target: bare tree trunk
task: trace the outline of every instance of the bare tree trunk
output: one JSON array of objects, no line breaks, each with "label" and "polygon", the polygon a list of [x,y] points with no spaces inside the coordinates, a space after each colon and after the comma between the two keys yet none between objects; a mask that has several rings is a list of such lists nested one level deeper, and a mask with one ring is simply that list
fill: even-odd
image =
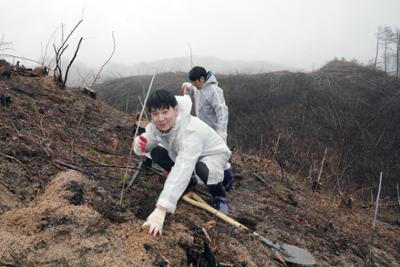
[{"label": "bare tree trunk", "polygon": [[72,59],[71,60],[66,70],[64,80],[63,78],[62,88],[64,89],[66,85],[69,71],[71,66],[75,59],[80,48],[81,43],[83,39],[83,37],[81,37],[79,41],[76,49]]},{"label": "bare tree trunk", "polygon": [[390,60],[390,56],[391,44],[395,42],[395,35],[393,31],[390,26],[385,26],[381,32],[381,38],[384,44],[384,53],[383,57],[384,63],[384,70],[386,75],[388,75],[388,72],[390,72],[389,66]]},{"label": "bare tree trunk", "polygon": [[384,48],[384,53],[383,57],[384,61],[384,71],[386,76],[387,74],[387,60],[388,62],[387,58],[388,60],[387,55],[387,50],[388,46],[387,41],[385,41]]},{"label": "bare tree trunk", "polygon": [[400,66],[400,30],[397,30],[397,37],[396,44],[397,42],[396,57],[396,74],[397,78],[400,78],[399,68]]},{"label": "bare tree trunk", "polygon": [[377,66],[377,60],[379,52],[379,48],[380,34],[380,29],[378,29],[377,37],[376,48],[376,53],[374,63],[374,67],[376,70]]}]

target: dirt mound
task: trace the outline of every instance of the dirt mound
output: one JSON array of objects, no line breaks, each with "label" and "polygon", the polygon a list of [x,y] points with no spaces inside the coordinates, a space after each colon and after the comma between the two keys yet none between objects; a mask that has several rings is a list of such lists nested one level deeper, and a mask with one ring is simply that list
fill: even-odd
[{"label": "dirt mound", "polygon": [[110,223],[91,207],[86,202],[93,198],[95,183],[89,180],[74,170],[58,174],[49,184],[44,192],[24,207],[6,212],[0,216],[0,257],[2,265],[23,266],[52,266],[56,265],[71,266],[132,266],[137,265],[141,262],[140,251],[137,251],[137,261],[135,262],[123,240],[110,229]]}]

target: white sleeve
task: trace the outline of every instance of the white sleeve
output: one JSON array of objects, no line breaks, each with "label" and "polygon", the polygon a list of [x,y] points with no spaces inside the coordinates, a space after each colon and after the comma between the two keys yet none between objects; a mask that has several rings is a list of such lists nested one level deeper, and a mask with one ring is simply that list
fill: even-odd
[{"label": "white sleeve", "polygon": [[212,96],[209,100],[212,106],[216,113],[217,121],[216,131],[219,133],[226,133],[227,131],[228,119],[228,107],[226,106],[222,90],[218,88],[212,91],[214,92]]},{"label": "white sleeve", "polygon": [[165,208],[171,213],[175,213],[176,206],[179,199],[187,187],[190,181],[191,176],[195,168],[195,166],[202,151],[202,143],[200,138],[195,134],[191,132],[190,136],[186,136],[179,145],[179,151],[175,161],[175,164],[172,168],[168,176],[158,200],[157,205]]}]

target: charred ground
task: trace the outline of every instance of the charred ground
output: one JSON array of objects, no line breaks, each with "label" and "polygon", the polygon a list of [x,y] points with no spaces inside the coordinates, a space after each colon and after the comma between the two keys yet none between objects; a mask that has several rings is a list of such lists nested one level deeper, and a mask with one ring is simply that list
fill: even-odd
[{"label": "charred ground", "polygon": [[[167,217],[162,239],[150,238],[140,227],[153,208],[162,186],[162,177],[150,171],[142,171],[137,182],[125,194],[122,207],[118,206],[121,188],[132,140],[134,118],[86,96],[72,88],[61,90],[50,77],[28,71],[17,71],[3,61],[0,70],[0,116],[0,265],[11,266],[169,266],[215,266],[284,266],[277,256],[254,238],[200,210],[181,201],[175,215]],[[306,248],[315,256],[319,266],[359,266],[367,263],[377,266],[394,266],[400,262],[399,241],[399,209],[382,207],[373,241],[371,242],[373,210],[363,202],[349,201],[345,194],[339,196],[325,190],[313,193],[310,179],[290,171],[290,162],[284,163],[284,177],[276,159],[260,150],[256,153],[242,152],[237,144],[232,161],[235,175],[235,188],[229,196],[232,217],[272,240]],[[132,158],[127,177],[132,175],[139,158]],[[235,142],[239,132],[233,133],[230,141]],[[206,238],[205,231],[210,236],[211,242]]]}]

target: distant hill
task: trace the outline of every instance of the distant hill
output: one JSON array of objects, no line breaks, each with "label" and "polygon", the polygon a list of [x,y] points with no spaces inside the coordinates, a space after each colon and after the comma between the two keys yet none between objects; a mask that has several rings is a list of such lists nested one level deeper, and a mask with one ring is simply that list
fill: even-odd
[{"label": "distant hill", "polygon": [[[112,79],[138,75],[150,75],[154,73],[171,72],[188,72],[191,67],[191,61],[189,57],[179,57],[175,58],[169,58],[146,62],[142,62],[131,65],[127,65],[109,62],[111,64],[106,65],[101,75],[101,79],[99,79],[99,83]],[[266,61],[251,61],[229,60],[225,60],[214,57],[193,57],[193,65],[200,65],[216,73],[225,74],[255,74],[288,69],[289,67]],[[73,65],[70,72],[69,84],[76,86],[82,85],[83,78],[86,76],[86,81],[92,81],[93,74],[97,73],[101,66],[95,69],[93,69],[81,62],[77,61]]]},{"label": "distant hill", "polygon": [[[225,60],[214,57],[193,57],[193,65],[200,65],[216,73],[225,74],[238,74],[236,73],[249,74],[262,73],[286,69],[287,67],[270,62],[264,61],[251,61],[229,60]],[[140,75],[151,74],[155,72],[159,73],[164,72],[188,72],[191,67],[191,62],[189,57],[181,57],[177,58],[164,59],[148,62],[142,62],[134,65],[131,69],[131,74],[136,75]]]}]

